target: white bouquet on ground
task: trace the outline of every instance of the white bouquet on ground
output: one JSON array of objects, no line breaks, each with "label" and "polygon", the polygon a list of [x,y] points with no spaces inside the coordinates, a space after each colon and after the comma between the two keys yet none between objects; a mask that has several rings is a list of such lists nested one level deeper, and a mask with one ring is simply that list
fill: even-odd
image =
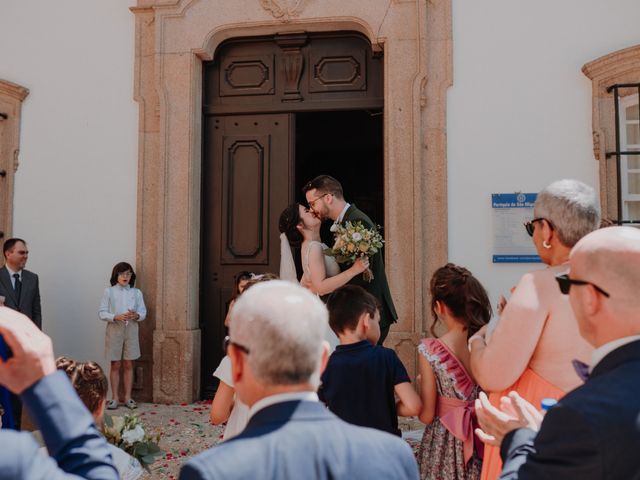
[{"label": "white bouquet on ground", "polygon": [[128,414],[123,417],[117,416],[112,416],[104,414],[104,435],[108,442],[123,450],[138,460],[143,467],[148,471],[150,465],[154,463],[157,457],[162,455],[159,445],[160,435],[151,436],[147,434],[138,416],[134,414]]},{"label": "white bouquet on ground", "polygon": [[[335,242],[333,247],[325,250],[325,254],[334,257],[339,264],[345,264],[349,265],[354,263],[358,257],[371,257],[380,251],[384,242],[383,238],[379,231],[381,227],[377,226],[368,229],[361,221],[352,222],[348,221],[343,224],[334,224],[331,229],[335,236]],[[375,277],[368,267],[363,274],[363,278],[369,282]]]}]

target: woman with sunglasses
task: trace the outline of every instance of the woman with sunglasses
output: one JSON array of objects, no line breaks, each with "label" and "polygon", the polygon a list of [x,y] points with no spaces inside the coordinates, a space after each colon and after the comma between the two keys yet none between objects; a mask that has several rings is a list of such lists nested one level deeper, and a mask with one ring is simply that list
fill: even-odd
[{"label": "woman with sunglasses", "polygon": [[[514,390],[535,406],[544,398],[559,398],[582,383],[572,364],[572,360],[588,361],[592,348],[581,336],[567,296],[562,295],[555,277],[567,272],[570,251],[580,238],[598,228],[600,218],[598,198],[592,188],[577,180],[562,180],[553,183],[539,193],[534,206],[534,218],[524,226],[530,236],[542,261],[548,267],[524,275],[514,290],[510,300],[503,308],[498,322],[491,336],[487,337],[485,327],[469,339],[472,372],[481,388],[490,393],[490,399],[497,407],[501,397]],[[493,480],[499,476],[502,466],[498,448],[486,446],[481,480]]]}]

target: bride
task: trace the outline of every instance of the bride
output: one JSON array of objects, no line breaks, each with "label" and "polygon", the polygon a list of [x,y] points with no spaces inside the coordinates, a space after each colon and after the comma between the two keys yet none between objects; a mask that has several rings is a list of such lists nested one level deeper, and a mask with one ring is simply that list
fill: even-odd
[{"label": "bride", "polygon": [[321,220],[314,216],[310,210],[297,203],[288,206],[282,213],[279,222],[279,229],[281,233],[281,257],[280,278],[286,280],[297,281],[297,276],[291,248],[300,245],[301,251],[303,274],[300,283],[304,286],[320,296],[326,295],[346,284],[354,277],[365,271],[369,265],[368,258],[358,258],[351,267],[341,272],[335,258],[324,254],[324,250],[329,247],[321,242],[320,233]]}]

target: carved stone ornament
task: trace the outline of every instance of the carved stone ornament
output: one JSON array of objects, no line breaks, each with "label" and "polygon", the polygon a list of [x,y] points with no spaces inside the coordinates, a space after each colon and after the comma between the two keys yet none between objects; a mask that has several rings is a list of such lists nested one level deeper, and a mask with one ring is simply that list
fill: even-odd
[{"label": "carved stone ornament", "polygon": [[271,13],[272,16],[277,19],[281,19],[288,21],[293,17],[298,17],[303,9],[306,0],[260,0],[261,6],[266,10]]}]

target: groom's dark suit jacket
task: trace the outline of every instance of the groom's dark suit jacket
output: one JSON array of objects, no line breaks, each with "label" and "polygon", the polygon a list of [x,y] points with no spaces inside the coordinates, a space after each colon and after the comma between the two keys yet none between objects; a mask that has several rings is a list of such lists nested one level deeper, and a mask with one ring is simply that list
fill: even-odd
[{"label": "groom's dark suit jacket", "polygon": [[640,480],[640,341],[634,341],[613,351],[598,363],[585,384],[569,393],[547,413],[538,435],[528,429],[519,429],[507,435],[503,441],[501,450],[504,466],[500,479],[519,480],[547,479],[580,480],[606,479],[611,480]]},{"label": "groom's dark suit jacket", "polygon": [[181,469],[179,480],[224,479],[287,480],[330,480],[359,480],[390,479],[399,480],[418,479],[418,469],[416,461],[407,443],[391,434],[346,423],[327,410],[321,402],[305,401],[287,401],[265,407],[254,414],[243,433],[190,459]]},{"label": "groom's dark suit jacket", "polygon": [[[352,279],[349,283],[359,285],[377,298],[381,305],[380,314],[380,325],[382,328],[387,327],[396,322],[398,317],[389,288],[385,271],[384,263],[381,252],[377,252],[370,260],[370,268],[375,278],[370,282],[365,281],[362,275],[358,275]],[[348,221],[352,222],[361,221],[367,228],[371,228],[375,225],[368,216],[351,204],[343,216],[343,223]],[[340,267],[347,267],[345,264]]]},{"label": "groom's dark suit jacket", "polygon": [[42,327],[41,308],[38,276],[34,273],[27,270],[22,270],[21,280],[22,284],[19,302],[16,296],[9,273],[5,265],[0,270],[0,295],[5,296],[4,305],[12,309],[19,311],[28,317],[41,329]]}]

